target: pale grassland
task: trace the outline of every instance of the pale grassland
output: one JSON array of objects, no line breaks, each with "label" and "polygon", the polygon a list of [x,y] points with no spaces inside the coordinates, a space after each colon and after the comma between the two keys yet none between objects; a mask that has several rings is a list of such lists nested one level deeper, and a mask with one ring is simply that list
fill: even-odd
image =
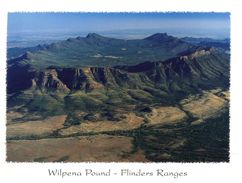
[{"label": "pale grassland", "polygon": [[7,161],[27,162],[34,161],[57,161],[80,162],[86,161],[95,162],[118,162],[147,161],[142,151],[138,151],[136,155],[131,153],[133,147],[132,142],[133,139],[130,137],[112,136],[106,135],[97,135],[95,136],[87,136],[71,138],[41,139],[43,140],[26,140],[10,141],[7,145]]},{"label": "pale grassland", "polygon": [[20,118],[21,118],[25,115],[19,112],[14,111],[10,111],[8,112],[7,113],[7,117],[6,115],[7,120],[7,124],[11,124],[14,123],[14,120]]},{"label": "pale grassland", "polygon": [[144,119],[141,117],[137,116],[133,113],[127,113],[129,114],[125,114],[126,118],[120,121],[98,121],[94,122],[92,121],[84,122],[79,125],[72,126],[68,128],[60,130],[60,134],[63,135],[68,135],[78,133],[98,132],[109,131],[125,130],[129,130],[134,129],[140,127],[140,125],[144,123]]},{"label": "pale grassland", "polygon": [[66,115],[60,115],[58,116],[50,117],[43,120],[31,121],[29,121],[21,123],[17,123],[9,125],[7,125],[7,137],[10,138],[15,137],[19,137],[35,135],[35,136],[40,135],[46,135],[50,134],[55,130],[61,128],[62,128],[66,118]]},{"label": "pale grassland", "polygon": [[227,105],[227,101],[220,97],[212,93],[208,92],[204,92],[203,95],[199,96],[194,96],[182,101],[181,104],[184,110],[188,111],[195,117],[203,119],[206,119],[215,115],[219,113],[221,109],[222,109]]},{"label": "pale grassland", "polygon": [[183,121],[188,118],[187,117],[187,116],[184,111],[183,111],[176,107],[154,107],[156,108],[152,108],[152,112],[148,114],[147,115],[148,120],[150,125],[159,125],[173,123],[178,123]]},{"label": "pale grassland", "polygon": [[221,97],[229,101],[230,99],[230,92],[228,91],[224,91],[220,93],[220,97]]}]

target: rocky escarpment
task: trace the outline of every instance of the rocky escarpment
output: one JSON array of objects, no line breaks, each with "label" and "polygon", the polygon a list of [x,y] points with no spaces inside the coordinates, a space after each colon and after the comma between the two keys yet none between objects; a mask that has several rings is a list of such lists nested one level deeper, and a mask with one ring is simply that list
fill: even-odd
[{"label": "rocky escarpment", "polygon": [[135,74],[139,74],[145,83],[145,79],[147,79],[157,87],[164,87],[168,90],[171,90],[173,85],[175,87],[174,90],[181,88],[192,88],[201,89],[217,87],[229,87],[229,68],[230,64],[229,59],[229,55],[224,54],[212,49],[207,50],[203,50],[195,51],[186,55],[178,57],[173,58],[162,62],[147,62],[134,66],[121,66],[116,68],[127,71],[129,73]]},{"label": "rocky escarpment", "polygon": [[208,50],[202,50],[196,51],[188,55],[173,58],[163,62],[147,62],[134,66],[119,66],[111,68],[109,67],[93,67],[71,68],[58,68],[52,67],[42,70],[37,70],[33,69],[29,66],[21,66],[20,64],[16,64],[9,68],[7,77],[8,87],[8,93],[12,93],[23,90],[30,89],[39,89],[43,91],[56,91],[67,92],[79,90],[83,90],[87,92],[96,89],[106,87],[118,87],[134,89],[141,89],[145,86],[156,88],[170,92],[179,92],[189,90],[193,90],[211,88],[220,86],[225,87],[229,87],[229,56],[212,49]]}]

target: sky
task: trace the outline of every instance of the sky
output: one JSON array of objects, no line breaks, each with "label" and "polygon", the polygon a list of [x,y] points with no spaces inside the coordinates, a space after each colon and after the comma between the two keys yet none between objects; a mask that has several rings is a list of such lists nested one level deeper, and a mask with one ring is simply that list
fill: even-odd
[{"label": "sky", "polygon": [[195,37],[228,38],[230,34],[230,17],[229,13],[8,13],[8,36],[16,35],[20,38],[24,35],[40,35],[44,38],[51,35],[66,34],[74,33],[83,35],[87,33],[92,32],[119,37],[129,38],[144,37],[151,34],[159,32],[164,32],[179,37],[186,37],[184,36]]}]

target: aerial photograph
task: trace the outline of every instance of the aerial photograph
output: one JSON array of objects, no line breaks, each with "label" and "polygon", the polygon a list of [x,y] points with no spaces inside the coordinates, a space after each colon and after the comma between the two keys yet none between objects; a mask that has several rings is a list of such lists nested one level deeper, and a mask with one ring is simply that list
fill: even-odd
[{"label": "aerial photograph", "polygon": [[153,162],[230,162],[229,134],[230,78],[230,14],[223,12],[219,13],[201,12],[165,12],[117,13],[51,12],[35,13],[13,12],[8,14],[7,49],[7,72],[6,81],[7,85],[6,134],[6,162],[138,162],[142,163]]}]

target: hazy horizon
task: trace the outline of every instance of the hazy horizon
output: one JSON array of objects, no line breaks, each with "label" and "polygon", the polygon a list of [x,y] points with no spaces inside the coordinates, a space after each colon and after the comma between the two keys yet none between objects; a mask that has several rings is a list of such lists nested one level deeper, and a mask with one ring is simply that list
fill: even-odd
[{"label": "hazy horizon", "polygon": [[166,33],[173,36],[180,37],[195,37],[221,39],[230,38],[230,13],[8,13],[8,44],[17,43],[21,43],[31,41],[41,41],[62,40],[71,37],[80,36],[85,37],[89,32],[111,37],[127,39],[137,39],[146,37],[155,33]]}]

